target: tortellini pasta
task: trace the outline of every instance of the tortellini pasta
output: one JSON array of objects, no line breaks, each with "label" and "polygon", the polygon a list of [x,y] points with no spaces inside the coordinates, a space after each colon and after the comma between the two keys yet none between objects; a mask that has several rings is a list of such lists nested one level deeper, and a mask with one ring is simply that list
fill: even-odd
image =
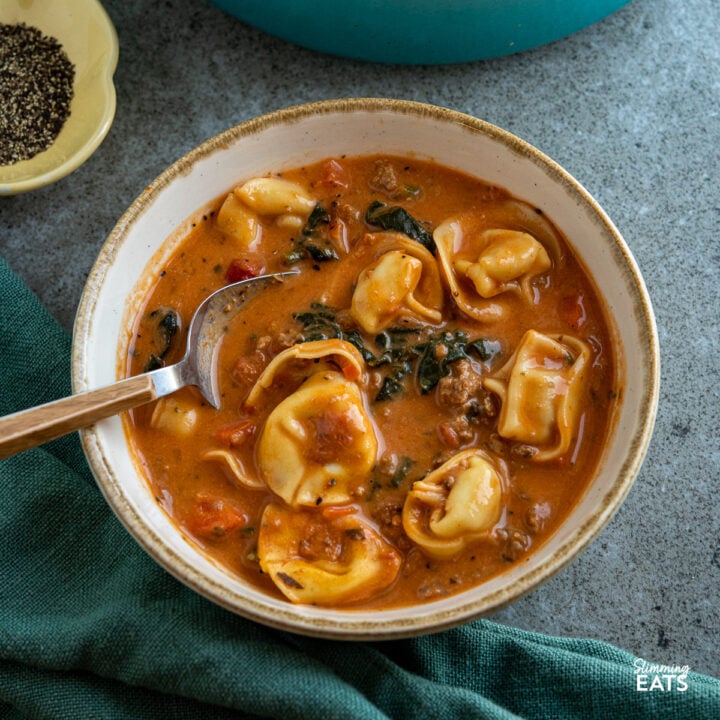
[{"label": "tortellini pasta", "polygon": [[298,183],[274,177],[261,177],[249,180],[234,190],[234,194],[248,206],[260,214],[277,215],[290,214],[302,216],[308,216],[317,203],[304,188]]},{"label": "tortellini pasta", "polygon": [[[373,424],[365,409],[362,394],[356,382],[363,377],[363,360],[356,348],[342,340],[321,340],[293,346],[276,357],[259,378],[246,404],[255,402],[257,388],[268,387],[282,368],[291,360],[302,359],[315,361],[309,366],[315,370],[295,392],[278,404],[269,415],[257,445],[257,458],[261,474],[270,489],[291,505],[314,505],[319,502],[348,503],[364,484],[366,476],[375,463],[378,445]],[[346,370],[345,374],[329,367],[324,368],[316,362],[329,355]]]},{"label": "tortellini pasta", "polygon": [[437,255],[444,278],[458,307],[467,315],[476,320],[490,322],[498,320],[505,310],[501,302],[491,300],[508,292],[518,293],[527,302],[533,302],[531,283],[534,277],[552,268],[552,261],[546,248],[532,235],[523,231],[499,228],[486,229],[481,231],[466,230],[461,219],[452,219],[441,224],[436,229],[433,236],[437,246]]},{"label": "tortellini pasta", "polygon": [[239,244],[241,251],[251,251],[256,248],[261,238],[262,230],[256,214],[251,210],[233,193],[229,193],[225,199],[218,212],[216,220],[217,226],[224,232],[232,236]]},{"label": "tortellini pasta", "polygon": [[218,462],[225,466],[231,475],[239,484],[251,489],[263,489],[266,487],[264,482],[260,479],[250,474],[246,471],[237,455],[228,450],[222,449],[215,449],[206,452],[202,455],[202,459]]},{"label": "tortellini pasta", "polygon": [[195,427],[198,419],[198,412],[193,404],[185,402],[175,396],[158,399],[153,411],[150,423],[151,427],[182,437],[191,435]]},{"label": "tortellini pasta", "polygon": [[258,247],[262,234],[262,226],[258,215],[276,216],[277,225],[296,230],[302,228],[307,217],[317,204],[315,199],[298,183],[275,177],[260,177],[251,179],[236,188],[226,196],[217,214],[216,221],[217,227],[235,239],[242,251],[255,251]]},{"label": "tortellini pasta", "polygon": [[332,339],[296,344],[278,354],[258,377],[245,402],[245,409],[251,413],[259,405],[264,392],[275,385],[290,389],[290,394],[278,403],[267,417],[256,446],[256,460],[263,482],[291,506],[314,505],[321,503],[349,503],[358,493],[363,494],[368,474],[376,461],[378,443],[374,425],[365,407],[361,386],[366,380],[364,361],[358,350],[350,343],[339,339]]},{"label": "tortellini pasta", "polygon": [[531,456],[533,460],[541,462],[555,459],[567,452],[577,428],[582,406],[586,375],[591,355],[590,347],[581,340],[567,335],[549,336],[530,329],[524,335],[514,354],[496,374],[483,380],[484,386],[498,395],[502,404],[498,424],[498,432],[502,437],[530,445],[538,450]]},{"label": "tortellini pasta", "polygon": [[263,231],[260,216],[274,216],[277,226],[296,231],[302,228],[317,202],[300,184],[277,177],[259,177],[248,180],[227,195],[217,214],[216,223],[218,228],[232,237],[237,241],[240,250],[253,252],[258,249]]},{"label": "tortellini pasta", "polygon": [[246,408],[251,409],[259,404],[263,391],[271,387],[283,373],[295,371],[300,375],[301,380],[323,367],[330,369],[340,369],[344,377],[351,381],[364,382],[365,363],[357,348],[347,341],[336,339],[329,339],[296,344],[278,354],[267,366],[258,378],[244,403]]},{"label": "tortellini pasta", "polygon": [[402,520],[405,532],[426,554],[439,559],[454,557],[470,544],[486,536],[499,519],[501,514],[505,470],[500,461],[479,449],[470,449],[459,453],[422,479],[415,482],[404,503]]},{"label": "tortellini pasta", "polygon": [[375,333],[402,319],[410,319],[427,323],[439,323],[442,318],[443,291],[438,270],[432,254],[420,244],[398,233],[384,233],[373,237],[380,240],[376,259],[360,273],[353,293],[350,311],[351,315],[364,331]]},{"label": "tortellini pasta", "polygon": [[519,231],[500,229],[491,229],[483,232],[480,237],[480,242],[484,244],[484,248],[476,260],[456,259],[453,263],[454,269],[472,282],[478,294],[484,298],[490,298],[507,291],[519,289],[526,298],[530,298],[530,282],[533,277],[549,269],[551,265],[550,259],[544,247],[530,235]]},{"label": "tortellini pasta", "polygon": [[401,562],[400,553],[383,538],[373,526],[351,508],[329,508],[327,512],[316,510],[292,510],[278,503],[270,503],[263,512],[257,550],[261,567],[285,596],[294,603],[334,605],[356,602],[369,598],[391,585],[397,576]]},{"label": "tortellini pasta", "polygon": [[378,445],[373,424],[364,407],[361,393],[357,385],[347,380],[339,372],[321,371],[314,374],[296,391],[275,407],[266,421],[257,445],[257,459],[261,475],[269,488],[291,506],[350,503],[359,494],[363,494],[369,473],[376,461]]}]

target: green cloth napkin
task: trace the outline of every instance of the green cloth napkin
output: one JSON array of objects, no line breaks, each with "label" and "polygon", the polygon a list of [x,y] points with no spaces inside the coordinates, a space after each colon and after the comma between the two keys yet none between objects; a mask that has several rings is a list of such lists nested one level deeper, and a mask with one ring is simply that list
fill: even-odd
[{"label": "green cloth napkin", "polygon": [[[443,633],[413,639],[372,643],[353,643],[306,638],[260,626],[213,605],[171,577],[137,546],[105,503],[87,467],[76,434],[0,462],[0,718],[84,719],[229,718],[455,719],[490,718],[720,718],[720,681],[691,672],[685,679],[686,691],[637,691],[633,655],[600,641],[547,637],[480,620]],[[2,415],[68,394],[70,341],[31,292],[0,257],[0,411]]]}]

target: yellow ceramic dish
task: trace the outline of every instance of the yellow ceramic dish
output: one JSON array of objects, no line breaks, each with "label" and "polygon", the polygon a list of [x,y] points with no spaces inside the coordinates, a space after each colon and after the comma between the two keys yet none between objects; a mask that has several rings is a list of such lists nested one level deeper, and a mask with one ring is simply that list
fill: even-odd
[{"label": "yellow ceramic dish", "polygon": [[56,38],[75,67],[74,93],[68,118],[53,144],[46,150],[29,159],[9,165],[0,166],[0,195],[11,195],[35,189],[56,181],[78,168],[98,147],[108,132],[115,114],[116,100],[113,77],[118,57],[118,41],[115,29],[105,10],[97,0],[1,0],[0,5],[0,23],[9,24],[23,23],[39,29],[44,35]]}]

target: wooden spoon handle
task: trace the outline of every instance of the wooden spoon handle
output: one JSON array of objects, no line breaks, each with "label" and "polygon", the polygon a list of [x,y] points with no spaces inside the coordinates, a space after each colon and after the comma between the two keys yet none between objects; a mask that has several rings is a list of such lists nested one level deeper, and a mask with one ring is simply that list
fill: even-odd
[{"label": "wooden spoon handle", "polygon": [[7,457],[92,424],[97,421],[156,399],[157,395],[152,375],[139,375],[119,382],[112,385],[72,396],[0,418],[0,459]]}]

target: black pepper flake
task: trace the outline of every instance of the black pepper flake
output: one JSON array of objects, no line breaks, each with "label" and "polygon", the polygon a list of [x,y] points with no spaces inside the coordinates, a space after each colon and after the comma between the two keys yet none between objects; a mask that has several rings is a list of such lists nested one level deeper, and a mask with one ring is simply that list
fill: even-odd
[{"label": "black pepper flake", "polygon": [[282,572],[278,572],[275,576],[279,579],[288,587],[298,589],[303,589],[303,585],[296,580],[288,574]]},{"label": "black pepper flake", "polygon": [[45,36],[39,29],[22,24],[0,24],[0,165],[8,165],[29,159],[50,147],[57,137],[70,113],[75,69],[56,38]]},{"label": "black pepper flake", "polygon": [[361,528],[349,528],[345,530],[345,535],[350,538],[354,540],[361,541],[365,539],[365,534]]}]

